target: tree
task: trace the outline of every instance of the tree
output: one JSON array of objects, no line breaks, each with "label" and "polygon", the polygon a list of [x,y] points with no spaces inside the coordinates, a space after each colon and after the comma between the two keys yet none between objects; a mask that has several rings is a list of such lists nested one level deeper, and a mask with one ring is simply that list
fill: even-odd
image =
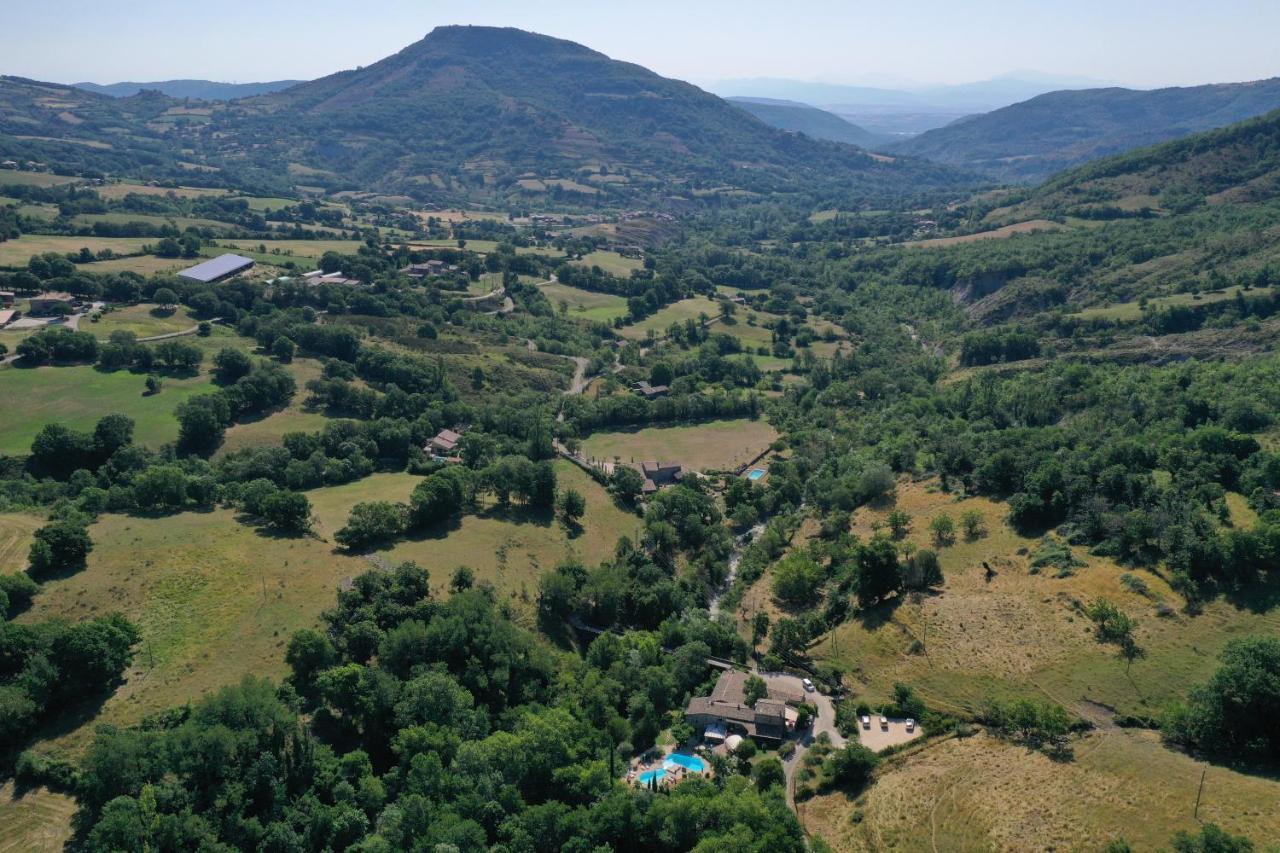
[{"label": "tree", "polygon": [[352,509],[346,525],[334,533],[335,542],[350,550],[357,550],[399,535],[406,528],[408,520],[408,508],[402,504],[384,501],[358,502]]},{"label": "tree", "polygon": [[978,539],[985,535],[985,519],[981,512],[975,509],[970,509],[962,513],[960,521],[965,537],[969,541],[973,541]]},{"label": "tree", "polygon": [[930,524],[930,529],[935,544],[941,547],[953,544],[955,540],[955,522],[948,513],[941,513],[933,518]]},{"label": "tree", "polygon": [[803,552],[793,552],[775,565],[772,589],[775,597],[788,606],[795,607],[811,604],[819,599],[825,578],[825,572],[813,559]]},{"label": "tree", "polygon": [[144,382],[147,395],[159,394],[162,386],[162,380],[154,374],[149,374]]},{"label": "tree", "polygon": [[763,791],[776,786],[781,786],[785,784],[785,771],[782,763],[777,757],[767,756],[755,764],[752,770],[752,778],[758,790]]},{"label": "tree", "polygon": [[768,690],[766,682],[758,676],[754,675],[750,675],[746,680],[744,686],[744,700],[746,705],[753,708],[760,699],[767,698],[768,694]]},{"label": "tree", "polygon": [[671,366],[667,362],[658,361],[651,368],[649,382],[655,386],[669,386],[673,380],[674,376]]},{"label": "tree", "polygon": [[867,747],[859,743],[851,743],[842,749],[835,752],[829,760],[829,774],[831,782],[835,785],[857,790],[865,786],[879,762],[879,756]]},{"label": "tree", "polygon": [[903,580],[906,587],[917,589],[926,589],[941,586],[944,582],[943,574],[938,555],[934,551],[927,549],[922,549],[911,554],[906,563]]},{"label": "tree", "polygon": [[83,566],[93,547],[93,543],[84,524],[79,520],[64,519],[49,523],[35,532],[33,542],[29,550],[29,563],[34,574],[39,575],[65,571]]},{"label": "tree", "polygon": [[894,539],[901,539],[906,535],[910,528],[912,520],[910,514],[903,510],[899,509],[895,509],[888,514],[887,521],[892,535]]},{"label": "tree", "polygon": [[1177,831],[1171,842],[1174,853],[1251,853],[1255,849],[1253,844],[1247,837],[1230,835],[1214,824],[1205,824],[1198,834],[1194,835],[1184,830]]},{"label": "tree", "polygon": [[762,611],[756,613],[753,618],[752,625],[752,643],[753,647],[757,646],[768,634],[770,622],[770,615],[766,612]]},{"label": "tree", "polygon": [[854,590],[861,607],[868,607],[902,588],[902,573],[899,563],[897,547],[881,534],[859,548],[856,559],[857,569],[854,585]]},{"label": "tree", "polygon": [[644,479],[640,472],[627,465],[621,464],[615,464],[611,480],[611,485],[614,491],[622,500],[633,503],[641,493],[644,483]]},{"label": "tree", "polygon": [[224,347],[218,351],[213,360],[213,372],[216,380],[222,384],[230,384],[250,373],[253,363],[249,356],[242,350],[231,347]]},{"label": "tree", "polygon": [[279,489],[267,497],[262,505],[261,516],[269,525],[278,529],[299,532],[304,532],[310,529],[311,506],[305,495],[286,489]]},{"label": "tree", "polygon": [[281,336],[276,338],[272,346],[272,354],[282,363],[288,364],[293,360],[296,350],[296,345],[291,339],[285,336]]},{"label": "tree", "polygon": [[161,287],[156,289],[153,295],[153,300],[161,309],[172,310],[178,301],[177,295],[172,289],[165,287]]},{"label": "tree", "polygon": [[475,573],[470,567],[462,565],[455,568],[450,580],[450,591],[456,594],[472,588],[475,582]]},{"label": "tree", "polygon": [[561,516],[566,526],[576,527],[586,510],[586,499],[576,489],[568,488],[559,497],[558,506]]},{"label": "tree", "polygon": [[1175,709],[1166,722],[1165,733],[1172,740],[1192,745],[1214,754],[1239,757],[1273,765],[1280,764],[1280,638],[1264,635],[1232,640],[1221,653],[1219,668],[1206,684],[1192,690],[1186,705]]}]

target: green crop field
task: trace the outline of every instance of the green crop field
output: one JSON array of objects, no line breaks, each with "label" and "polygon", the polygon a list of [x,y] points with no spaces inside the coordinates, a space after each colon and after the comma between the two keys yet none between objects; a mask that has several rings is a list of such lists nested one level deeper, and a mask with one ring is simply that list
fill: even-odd
[{"label": "green crop field", "polygon": [[661,336],[673,323],[682,323],[690,319],[696,319],[703,315],[709,318],[715,318],[721,313],[719,304],[707,298],[698,296],[682,300],[667,306],[637,323],[625,327],[619,332],[625,337],[633,339],[643,339],[650,330]]},{"label": "green crop field", "polygon": [[143,246],[155,243],[156,238],[135,238],[131,237],[111,238],[84,236],[62,236],[25,234],[17,239],[0,242],[0,267],[16,268],[25,267],[32,256],[49,252],[62,254],[79,252],[84,247],[95,253],[104,249],[109,249],[116,253],[125,255],[140,252]]},{"label": "green crop field", "polygon": [[650,460],[674,461],[698,470],[727,470],[746,463],[768,447],[777,437],[777,432],[762,418],[757,420],[741,419],[718,420],[694,425],[651,427],[630,431],[594,433],[582,442],[583,452],[592,458],[610,461],[617,457],[623,462]]},{"label": "green crop field", "polygon": [[557,282],[540,287],[542,293],[557,309],[562,301],[568,306],[568,316],[593,321],[610,322],[616,318],[626,316],[628,310],[626,299],[620,296],[597,293],[561,284]]},{"label": "green crop field", "polygon": [[574,264],[589,267],[598,266],[605,271],[619,277],[627,278],[632,270],[643,269],[643,261],[637,258],[625,257],[615,252],[603,251],[595,251],[586,255],[580,260],[573,261]]}]

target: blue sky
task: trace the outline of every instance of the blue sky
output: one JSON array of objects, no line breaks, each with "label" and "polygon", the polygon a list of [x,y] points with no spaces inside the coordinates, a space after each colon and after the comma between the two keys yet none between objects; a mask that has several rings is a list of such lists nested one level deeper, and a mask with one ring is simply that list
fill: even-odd
[{"label": "blue sky", "polygon": [[876,2],[756,2],[752,0],[651,0],[637,4],[606,0],[455,0],[451,2],[396,0],[203,0],[118,0],[5,0],[0,33],[0,73],[64,82],[204,78],[235,82],[312,77],[373,62],[424,36],[435,25],[460,23],[515,26],[578,41],[617,58],[637,62],[665,75],[705,85],[721,79],[766,76],[862,84],[901,82],[954,83],[984,79],[1019,68],[1082,76],[1142,87],[1255,79],[1280,75],[1280,3],[1275,0],[1023,0],[880,0]]}]

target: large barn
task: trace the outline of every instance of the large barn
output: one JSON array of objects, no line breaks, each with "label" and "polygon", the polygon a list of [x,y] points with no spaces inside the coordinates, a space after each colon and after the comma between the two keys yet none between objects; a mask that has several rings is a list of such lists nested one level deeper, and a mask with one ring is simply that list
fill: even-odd
[{"label": "large barn", "polygon": [[212,283],[226,280],[246,271],[254,266],[255,262],[251,259],[228,253],[219,256],[178,273],[178,277],[203,283]]}]

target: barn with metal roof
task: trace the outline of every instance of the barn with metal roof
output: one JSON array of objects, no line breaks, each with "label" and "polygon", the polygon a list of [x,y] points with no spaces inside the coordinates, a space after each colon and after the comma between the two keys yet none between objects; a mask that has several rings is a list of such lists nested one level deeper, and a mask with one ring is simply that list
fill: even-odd
[{"label": "barn with metal roof", "polygon": [[233,254],[224,254],[178,273],[178,277],[203,283],[210,283],[222,281],[244,272],[253,267],[255,262],[251,259]]}]

